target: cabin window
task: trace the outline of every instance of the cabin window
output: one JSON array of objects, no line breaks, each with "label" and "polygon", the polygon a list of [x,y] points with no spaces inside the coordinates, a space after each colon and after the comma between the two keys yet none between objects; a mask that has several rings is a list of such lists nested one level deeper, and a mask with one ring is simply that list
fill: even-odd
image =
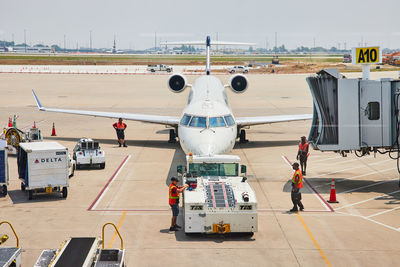
[{"label": "cabin window", "polygon": [[206,128],[206,117],[201,117],[193,116],[192,120],[190,122],[189,126],[194,127],[199,127]]},{"label": "cabin window", "polygon": [[379,102],[369,102],[368,105],[368,119],[371,120],[379,120],[380,118],[380,107]]},{"label": "cabin window", "polygon": [[235,122],[232,116],[230,115],[224,117],[226,122],[228,126],[231,126],[235,124]]},{"label": "cabin window", "polygon": [[181,125],[187,126],[191,118],[191,116],[185,114],[182,118],[180,122]]},{"label": "cabin window", "polygon": [[209,120],[209,126],[212,127],[225,127],[226,125],[225,121],[224,121],[223,117],[210,117]]}]

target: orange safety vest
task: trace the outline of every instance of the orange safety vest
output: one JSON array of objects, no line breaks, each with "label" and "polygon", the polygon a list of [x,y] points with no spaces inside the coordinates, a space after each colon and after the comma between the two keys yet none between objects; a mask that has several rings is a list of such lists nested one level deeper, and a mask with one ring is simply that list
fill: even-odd
[{"label": "orange safety vest", "polygon": [[117,129],[122,129],[123,131],[126,127],[126,124],[124,123],[120,123],[118,122],[113,125],[116,126]]},{"label": "orange safety vest", "polygon": [[300,141],[299,146],[299,150],[303,152],[306,152],[308,147],[308,143],[306,141],[303,145]]},{"label": "orange safety vest", "polygon": [[169,205],[174,205],[178,203],[179,199],[179,193],[176,191],[174,194],[172,191],[173,188],[177,188],[178,187],[173,184],[172,183],[169,187]]},{"label": "orange safety vest", "polygon": [[303,188],[303,179],[302,174],[300,169],[296,170],[294,174],[293,173],[292,183],[294,183],[295,187],[298,188]]}]

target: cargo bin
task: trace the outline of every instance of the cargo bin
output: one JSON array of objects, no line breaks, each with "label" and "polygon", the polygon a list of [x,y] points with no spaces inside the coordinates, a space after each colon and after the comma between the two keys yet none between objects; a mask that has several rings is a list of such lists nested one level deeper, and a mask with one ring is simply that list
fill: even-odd
[{"label": "cargo bin", "polygon": [[0,195],[5,196],[7,195],[9,182],[8,162],[8,152],[6,148],[4,147],[0,147]]},{"label": "cargo bin", "polygon": [[69,185],[68,149],[56,142],[32,142],[30,143],[20,143],[17,156],[18,170],[19,177],[21,181],[21,190],[27,191],[29,200],[32,200],[34,194],[41,193],[45,193],[49,194],[55,192],[60,192],[63,198],[67,198],[67,188]]}]

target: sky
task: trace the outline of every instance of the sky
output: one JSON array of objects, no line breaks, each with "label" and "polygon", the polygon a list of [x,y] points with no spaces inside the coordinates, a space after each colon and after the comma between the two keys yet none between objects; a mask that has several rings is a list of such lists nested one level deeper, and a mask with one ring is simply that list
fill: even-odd
[{"label": "sky", "polygon": [[0,40],[14,41],[21,44],[24,40],[24,29],[28,44],[57,44],[63,47],[65,34],[67,48],[90,47],[90,30],[92,34],[92,46],[96,48],[111,48],[115,35],[118,49],[141,49],[153,47],[155,42],[155,33],[157,33],[157,44],[161,41],[189,41],[204,40],[206,35],[210,35],[212,39],[223,41],[252,42],[258,45],[255,47],[272,48],[275,44],[275,32],[277,32],[277,46],[284,45],[291,50],[301,45],[311,47],[315,46],[349,48],[363,43],[369,45],[378,45],[389,48],[400,48],[400,24],[399,20],[400,0],[338,0],[334,1],[314,0],[204,0],[200,1],[184,0],[70,0],[66,1],[52,0],[0,0]]}]

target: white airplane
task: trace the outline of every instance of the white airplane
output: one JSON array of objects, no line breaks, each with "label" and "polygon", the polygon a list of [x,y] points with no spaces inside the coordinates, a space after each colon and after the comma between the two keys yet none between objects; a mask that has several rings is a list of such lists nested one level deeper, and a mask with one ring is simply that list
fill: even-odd
[{"label": "white airplane", "polygon": [[[192,155],[209,156],[228,153],[233,149],[236,139],[239,138],[241,142],[246,142],[246,133],[243,128],[255,125],[294,121],[313,119],[311,114],[287,115],[249,117],[235,117],[229,105],[226,93],[225,88],[229,87],[236,93],[243,93],[248,88],[248,80],[244,75],[238,74],[231,77],[229,84],[223,85],[221,81],[217,77],[210,75],[210,52],[211,42],[208,35],[205,42],[191,42],[165,43],[162,45],[175,44],[206,45],[206,75],[200,77],[195,80],[194,84],[187,84],[186,78],[180,74],[174,74],[169,77],[168,82],[169,89],[175,93],[181,93],[187,86],[191,88],[188,98],[187,104],[180,117],[165,116],[125,113],[103,112],[49,108],[42,106],[37,96],[33,90],[32,91],[38,107],[40,111],[64,113],[89,116],[113,118],[124,118],[122,119],[165,125],[171,127],[170,132],[170,141],[174,141],[178,137],[182,148],[186,154],[193,153]],[[248,45],[250,44],[223,42],[213,42],[212,45]]]}]

